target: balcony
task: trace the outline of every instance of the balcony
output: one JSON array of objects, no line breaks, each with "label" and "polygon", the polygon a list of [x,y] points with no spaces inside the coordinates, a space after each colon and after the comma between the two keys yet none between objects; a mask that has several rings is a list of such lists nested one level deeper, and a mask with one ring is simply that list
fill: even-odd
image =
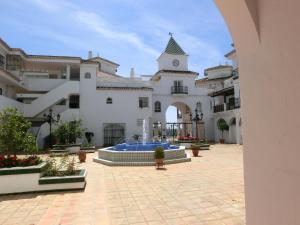
[{"label": "balcony", "polygon": [[214,113],[221,112],[225,111],[224,110],[224,104],[222,104],[214,106]]},{"label": "balcony", "polygon": [[171,94],[188,94],[188,87],[186,86],[172,86],[171,89]]},{"label": "balcony", "polygon": [[240,108],[240,98],[236,98],[234,102],[226,103],[214,106],[214,113],[216,113],[226,111],[233,110],[239,108]]}]

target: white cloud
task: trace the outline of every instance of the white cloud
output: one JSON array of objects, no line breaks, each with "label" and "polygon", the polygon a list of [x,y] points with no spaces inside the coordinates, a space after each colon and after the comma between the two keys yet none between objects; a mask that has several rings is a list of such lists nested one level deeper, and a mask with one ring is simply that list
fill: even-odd
[{"label": "white cloud", "polygon": [[88,12],[80,10],[74,12],[74,18],[83,25],[87,26],[89,29],[105,37],[110,39],[114,39],[118,41],[125,42],[130,44],[136,48],[154,56],[158,56],[160,53],[150,46],[144,43],[141,39],[136,33],[128,32],[123,32],[117,31],[113,29],[113,25],[108,23],[105,19],[96,14],[92,12]]},{"label": "white cloud", "polygon": [[157,57],[160,53],[156,50],[150,46],[145,43],[137,33],[129,32],[123,32],[117,31],[113,28],[114,26],[94,12],[82,10],[77,7],[69,2],[64,0],[58,1],[52,0],[54,1],[38,0],[31,0],[29,1],[44,10],[50,12],[69,14],[70,17],[78,21],[82,27],[88,28],[92,31],[99,34],[104,37],[109,39],[113,39],[119,42],[126,42],[123,44],[130,44],[137,49],[153,56]]}]

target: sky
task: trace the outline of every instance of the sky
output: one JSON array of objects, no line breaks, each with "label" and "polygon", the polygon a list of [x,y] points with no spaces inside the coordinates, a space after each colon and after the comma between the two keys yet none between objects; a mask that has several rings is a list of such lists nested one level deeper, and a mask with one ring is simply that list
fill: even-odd
[{"label": "sky", "polygon": [[[215,66],[226,62],[224,55],[231,50],[231,36],[221,15],[212,0],[90,0],[0,0],[0,23],[1,27],[0,37],[12,47],[21,48],[28,54],[57,55],[78,56],[86,59],[89,50],[92,50],[94,54],[120,64],[118,75],[129,76],[130,68],[134,67],[136,74],[154,74],[157,70],[157,59],[164,50],[169,38],[168,32],[172,32],[174,37],[177,42],[189,56],[189,69],[199,73],[199,78],[203,77],[203,70],[208,67]],[[171,109],[173,113],[168,120],[173,122],[175,109]]]}]

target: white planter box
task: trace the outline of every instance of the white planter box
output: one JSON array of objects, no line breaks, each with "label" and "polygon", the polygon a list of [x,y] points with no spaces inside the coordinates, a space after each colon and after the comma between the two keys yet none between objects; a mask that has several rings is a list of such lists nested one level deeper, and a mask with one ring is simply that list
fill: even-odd
[{"label": "white planter box", "polygon": [[24,193],[25,192],[34,192],[52,190],[60,190],[81,189],[85,189],[87,170],[83,169],[80,174],[75,176],[55,177],[42,177],[43,169],[46,165],[45,161],[37,166],[21,167],[5,168],[0,169],[0,194]]},{"label": "white planter box", "polygon": [[70,151],[68,152],[72,154],[74,153],[78,153],[80,150],[80,145],[76,146],[70,146],[66,147],[66,150]]}]

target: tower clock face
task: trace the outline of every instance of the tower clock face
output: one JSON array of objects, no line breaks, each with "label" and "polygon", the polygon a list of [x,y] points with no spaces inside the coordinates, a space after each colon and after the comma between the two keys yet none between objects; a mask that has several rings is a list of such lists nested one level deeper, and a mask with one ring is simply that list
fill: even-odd
[{"label": "tower clock face", "polygon": [[178,59],[174,59],[172,62],[172,63],[174,67],[178,67],[179,65],[179,60]]}]

